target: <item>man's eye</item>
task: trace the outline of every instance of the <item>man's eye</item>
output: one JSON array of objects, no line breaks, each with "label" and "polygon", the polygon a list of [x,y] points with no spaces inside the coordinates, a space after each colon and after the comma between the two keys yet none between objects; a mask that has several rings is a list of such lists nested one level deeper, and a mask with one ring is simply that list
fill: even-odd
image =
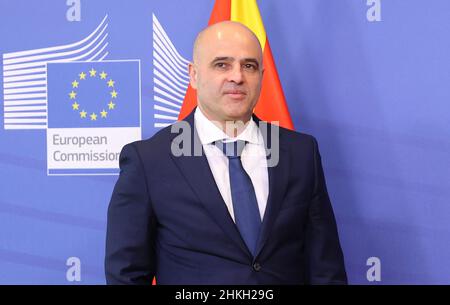
[{"label": "man's eye", "polygon": [[226,63],[217,63],[214,65],[218,68],[225,68],[226,67]]},{"label": "man's eye", "polygon": [[258,68],[253,64],[244,64],[244,68],[247,69],[251,70],[255,70]]}]

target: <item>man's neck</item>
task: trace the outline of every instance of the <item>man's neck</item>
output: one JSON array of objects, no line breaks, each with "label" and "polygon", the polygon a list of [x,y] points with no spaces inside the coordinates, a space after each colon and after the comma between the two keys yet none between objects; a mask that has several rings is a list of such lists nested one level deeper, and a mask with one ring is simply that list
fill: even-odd
[{"label": "man's neck", "polygon": [[251,117],[251,114],[248,118],[240,120],[216,120],[213,118],[205,111],[199,106],[199,109],[207,119],[215,125],[231,138],[235,138],[244,131],[250,121]]}]

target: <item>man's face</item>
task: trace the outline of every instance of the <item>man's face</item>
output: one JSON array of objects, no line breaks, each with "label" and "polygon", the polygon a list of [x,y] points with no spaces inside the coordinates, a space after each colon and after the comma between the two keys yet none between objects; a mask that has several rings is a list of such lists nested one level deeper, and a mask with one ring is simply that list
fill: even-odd
[{"label": "man's face", "polygon": [[197,90],[198,104],[202,111],[208,119],[221,122],[232,121],[241,121],[245,122],[249,120],[259,97],[263,72],[261,48],[257,39],[242,26],[230,25],[206,32],[199,43],[194,59],[194,64],[190,65],[189,69],[192,87]]}]

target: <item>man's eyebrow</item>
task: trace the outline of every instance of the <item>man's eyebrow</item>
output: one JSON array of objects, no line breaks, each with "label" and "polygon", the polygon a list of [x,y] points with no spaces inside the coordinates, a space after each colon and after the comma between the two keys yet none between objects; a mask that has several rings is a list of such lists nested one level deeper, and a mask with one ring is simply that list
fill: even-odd
[{"label": "man's eyebrow", "polygon": [[[226,56],[222,57],[217,57],[212,60],[211,64],[213,64],[219,61],[233,61],[236,59],[233,57],[229,57]],[[259,67],[259,61],[255,58],[245,58],[241,60],[241,62],[246,63],[253,63]]]},{"label": "man's eyebrow", "polygon": [[232,57],[215,57],[212,61],[211,63],[213,64],[219,61],[232,61],[235,59]]}]

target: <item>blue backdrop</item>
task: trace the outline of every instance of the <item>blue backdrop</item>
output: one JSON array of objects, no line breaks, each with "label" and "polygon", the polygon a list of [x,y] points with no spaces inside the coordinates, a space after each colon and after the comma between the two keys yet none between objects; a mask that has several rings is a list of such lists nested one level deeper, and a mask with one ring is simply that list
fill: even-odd
[{"label": "blue backdrop", "polygon": [[[191,47],[197,32],[207,24],[213,4],[210,0],[105,1],[0,0],[0,52],[2,56],[0,84],[2,125],[0,132],[0,284],[104,284],[103,265],[107,206],[117,176],[110,174],[111,165],[105,163],[83,164],[85,150],[105,149],[114,154],[122,144],[137,138],[147,138],[176,118],[187,82],[185,64],[191,57]],[[350,284],[443,284],[450,282],[450,204],[450,39],[450,2],[446,0],[337,0],[260,0],[259,6],[295,128],[318,137],[330,196],[336,215]],[[76,170],[64,175],[53,175],[48,170],[52,161],[49,152],[53,144],[48,119],[61,128],[54,131],[70,142],[64,146],[71,161],[60,166]],[[82,90],[87,83],[102,89]],[[81,105],[86,108],[86,118],[82,114]],[[86,71],[86,80],[77,74]],[[90,170],[77,175],[80,168]],[[84,137],[73,137],[74,131]],[[71,97],[72,90],[80,95]]]}]

